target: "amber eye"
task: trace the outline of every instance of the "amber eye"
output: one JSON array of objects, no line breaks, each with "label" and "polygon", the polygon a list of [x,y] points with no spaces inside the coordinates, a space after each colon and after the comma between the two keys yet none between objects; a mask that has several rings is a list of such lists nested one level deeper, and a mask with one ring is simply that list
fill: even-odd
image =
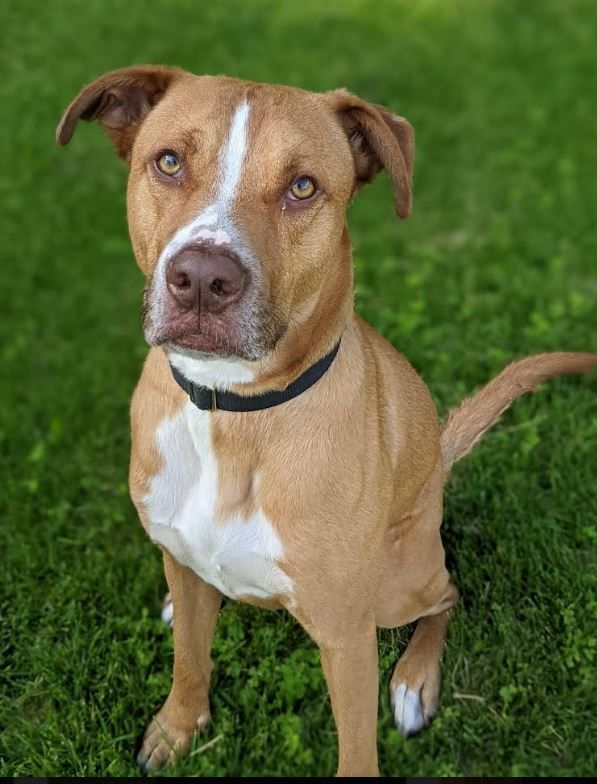
[{"label": "amber eye", "polygon": [[313,179],[309,177],[304,176],[295,181],[289,192],[292,199],[303,200],[310,198],[316,192],[316,185]]},{"label": "amber eye", "polygon": [[156,160],[156,165],[161,172],[169,176],[173,176],[179,172],[181,168],[181,165],[177,157],[174,153],[168,152],[163,154]]}]

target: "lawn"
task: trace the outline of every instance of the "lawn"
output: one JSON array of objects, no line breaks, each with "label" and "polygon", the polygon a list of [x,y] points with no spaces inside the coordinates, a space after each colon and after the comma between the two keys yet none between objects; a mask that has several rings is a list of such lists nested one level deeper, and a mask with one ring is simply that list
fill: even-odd
[{"label": "lawn", "polygon": [[[191,70],[288,83],[319,91],[342,85],[409,118],[418,132],[414,214],[402,224],[394,217],[390,185],[384,176],[357,198],[348,215],[356,255],[357,309],[410,359],[432,389],[440,414],[516,357],[548,350],[597,350],[597,201],[596,4],[591,0],[366,2],[362,0],[214,2],[23,0],[0,9],[2,148],[12,168],[1,167],[2,255],[0,266],[0,429],[2,582],[0,588],[0,775],[135,775],[134,756],[141,732],[168,692],[173,641],[158,615],[165,586],[159,551],[145,538],[127,494],[128,404],[146,350],[138,319],[143,284],[129,248],[125,212],[126,171],[97,127],[81,127],[67,150],[56,148],[52,137],[60,113],[82,84],[109,69],[145,61],[177,64]],[[405,742],[393,728],[387,698],[387,681],[411,629],[381,633],[380,765],[384,775],[591,775],[597,770],[595,677],[597,604],[594,554],[597,537],[597,378],[560,378],[518,404],[455,471],[447,490],[444,534],[449,564],[462,595],[450,628],[440,712],[429,731]],[[223,609],[214,648],[213,723],[174,774],[251,775],[331,774],[335,769],[336,739],[317,651],[290,617],[228,602]]]}]

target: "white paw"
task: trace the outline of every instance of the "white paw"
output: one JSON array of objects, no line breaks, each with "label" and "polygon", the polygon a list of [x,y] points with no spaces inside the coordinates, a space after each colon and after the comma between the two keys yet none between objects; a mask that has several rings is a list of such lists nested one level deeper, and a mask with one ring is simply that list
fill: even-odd
[{"label": "white paw", "polygon": [[173,605],[170,593],[167,593],[164,598],[162,606],[161,615],[162,620],[169,626],[172,627],[173,617]]},{"label": "white paw", "polygon": [[421,698],[420,693],[408,687],[405,683],[401,683],[393,692],[392,697],[392,702],[395,724],[403,736],[407,737],[418,732],[427,724],[430,717],[426,715]]}]

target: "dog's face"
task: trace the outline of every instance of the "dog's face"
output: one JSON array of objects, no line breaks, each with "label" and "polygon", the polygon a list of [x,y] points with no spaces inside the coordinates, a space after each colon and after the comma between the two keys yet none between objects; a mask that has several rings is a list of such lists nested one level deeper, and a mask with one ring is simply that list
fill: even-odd
[{"label": "dog's face", "polygon": [[352,267],[345,221],[345,208],[355,191],[385,166],[394,182],[397,212],[402,218],[408,215],[414,142],[409,123],[342,90],[321,94],[221,77],[198,77],[173,68],[147,66],[111,72],[85,88],[66,110],[56,134],[60,144],[68,143],[78,119],[98,119],[129,166],[128,219],[136,259],[147,278],[144,305],[144,332],[151,345],[166,344],[171,350],[261,360],[270,353],[285,334],[309,318],[320,320],[342,308],[352,293]]}]

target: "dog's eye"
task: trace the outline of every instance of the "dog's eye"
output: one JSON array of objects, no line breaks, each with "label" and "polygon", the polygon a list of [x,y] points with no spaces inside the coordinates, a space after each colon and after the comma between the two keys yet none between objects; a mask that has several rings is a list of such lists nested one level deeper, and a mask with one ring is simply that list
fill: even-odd
[{"label": "dog's eye", "polygon": [[298,200],[304,200],[310,198],[316,192],[316,185],[313,179],[306,176],[304,176],[297,179],[290,189],[289,194],[291,198]]},{"label": "dog's eye", "polygon": [[179,172],[181,168],[181,165],[177,157],[174,153],[166,152],[159,157],[156,162],[157,167],[164,175],[173,176]]}]

